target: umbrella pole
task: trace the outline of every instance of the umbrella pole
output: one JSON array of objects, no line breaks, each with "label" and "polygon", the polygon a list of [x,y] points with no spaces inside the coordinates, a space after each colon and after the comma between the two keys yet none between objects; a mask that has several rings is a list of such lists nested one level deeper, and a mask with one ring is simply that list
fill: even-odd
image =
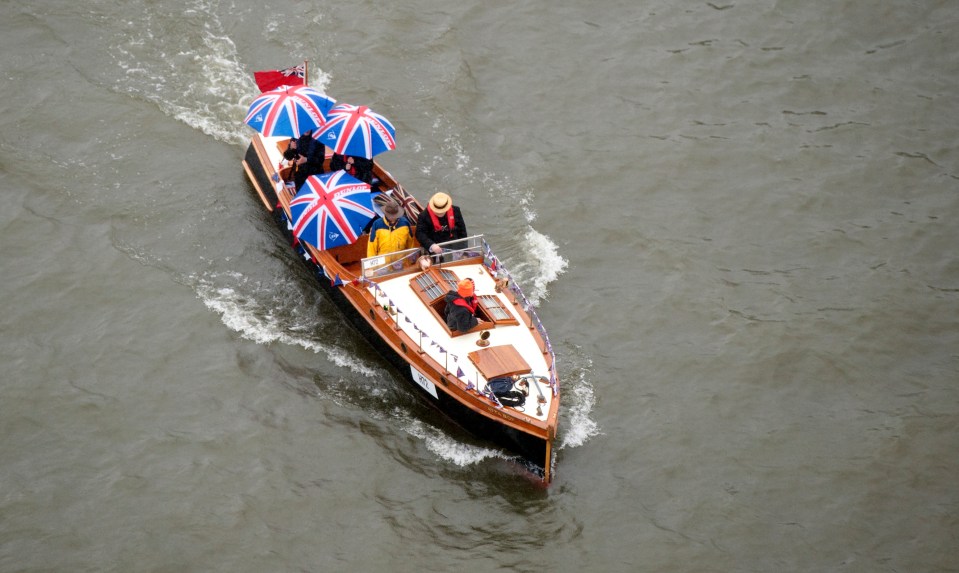
[{"label": "umbrella pole", "polygon": [[304,60],[304,85],[309,85],[308,62],[308,60]]}]

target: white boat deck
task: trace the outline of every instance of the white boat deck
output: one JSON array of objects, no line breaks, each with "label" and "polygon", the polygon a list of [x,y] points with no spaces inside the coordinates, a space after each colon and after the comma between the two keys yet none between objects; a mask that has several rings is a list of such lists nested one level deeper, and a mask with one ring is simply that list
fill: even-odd
[{"label": "white boat deck", "polygon": [[[445,366],[447,371],[460,379],[466,388],[471,384],[480,392],[484,391],[487,381],[468,357],[468,353],[482,349],[477,343],[481,336],[479,331],[453,337],[446,330],[436,313],[424,305],[409,283],[414,275],[407,274],[368,285],[369,290],[381,305],[392,305],[396,312],[395,319],[400,328],[415,341],[419,341],[421,349],[440,364]],[[474,279],[476,295],[496,295],[519,323],[518,325],[497,325],[490,329],[489,348],[502,345],[512,345],[531,368],[531,373],[537,377],[536,382],[530,380],[529,395],[524,406],[518,409],[530,417],[543,421],[547,419],[553,393],[549,383],[550,373],[545,356],[528,325],[518,313],[505,294],[495,292],[493,279],[481,263],[449,267],[460,279],[470,278]],[[546,401],[539,410],[541,414],[537,415],[537,401],[541,392]]]}]

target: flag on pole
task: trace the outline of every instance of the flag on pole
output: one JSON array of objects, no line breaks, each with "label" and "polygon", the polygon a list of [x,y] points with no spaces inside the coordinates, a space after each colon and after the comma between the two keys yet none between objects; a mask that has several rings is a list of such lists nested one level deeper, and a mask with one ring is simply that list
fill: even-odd
[{"label": "flag on pole", "polygon": [[266,92],[277,88],[281,86],[298,86],[305,85],[306,81],[306,70],[305,63],[300,65],[280,70],[267,70],[254,72],[254,79],[261,92]]}]

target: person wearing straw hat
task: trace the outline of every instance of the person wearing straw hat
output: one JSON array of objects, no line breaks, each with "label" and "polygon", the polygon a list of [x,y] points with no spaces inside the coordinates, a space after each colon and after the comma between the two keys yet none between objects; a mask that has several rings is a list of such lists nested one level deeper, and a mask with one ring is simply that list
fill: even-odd
[{"label": "person wearing straw hat", "polygon": [[456,291],[450,290],[445,297],[446,303],[445,316],[447,325],[453,331],[466,332],[485,322],[477,317],[478,302],[474,294],[475,287],[474,282],[470,277],[458,281]]},{"label": "person wearing straw hat", "polygon": [[422,248],[431,254],[440,255],[444,250],[437,244],[457,239],[461,239],[467,236],[466,225],[459,207],[453,205],[451,197],[447,193],[439,192],[432,196],[426,208],[421,212],[417,218],[416,238]]},{"label": "person wearing straw hat", "polygon": [[394,200],[383,203],[382,209],[384,216],[375,220],[370,229],[367,253],[367,258],[388,253],[409,249],[413,247],[413,240],[411,227],[407,218],[403,215],[400,207]]}]

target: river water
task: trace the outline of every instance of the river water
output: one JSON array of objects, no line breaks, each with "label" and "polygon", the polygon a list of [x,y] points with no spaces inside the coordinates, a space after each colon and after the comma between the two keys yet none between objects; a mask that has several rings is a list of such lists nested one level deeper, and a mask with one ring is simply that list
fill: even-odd
[{"label": "river water", "polygon": [[[0,5],[0,271],[0,571],[958,571],[959,556],[959,3],[931,0],[769,2],[531,1],[266,2],[201,0],[4,0]],[[395,122],[399,146],[380,161],[419,198],[447,190],[537,303],[557,355],[564,392],[555,481],[539,488],[498,451],[458,430],[419,401],[315,288],[265,215],[239,166],[250,132],[241,122],[256,91],[251,72],[284,67],[310,59],[312,84],[342,101],[369,105]]]}]

